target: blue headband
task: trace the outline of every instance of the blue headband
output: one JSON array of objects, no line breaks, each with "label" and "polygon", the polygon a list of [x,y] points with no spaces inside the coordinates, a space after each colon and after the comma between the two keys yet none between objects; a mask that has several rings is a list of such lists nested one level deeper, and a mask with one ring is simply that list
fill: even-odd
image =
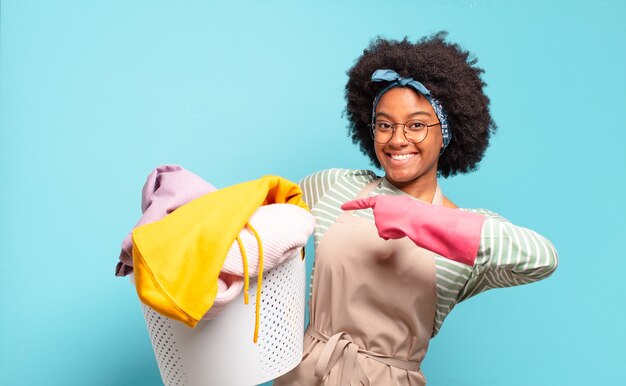
[{"label": "blue headband", "polygon": [[447,116],[440,102],[435,99],[427,88],[421,83],[411,78],[403,78],[395,71],[387,69],[378,69],[372,74],[371,81],[376,82],[386,81],[391,83],[381,90],[374,99],[372,111],[372,122],[375,122],[375,110],[381,96],[393,87],[404,87],[409,86],[424,96],[432,106],[440,122],[443,140],[443,146],[441,154],[449,144],[452,135],[448,127]]}]

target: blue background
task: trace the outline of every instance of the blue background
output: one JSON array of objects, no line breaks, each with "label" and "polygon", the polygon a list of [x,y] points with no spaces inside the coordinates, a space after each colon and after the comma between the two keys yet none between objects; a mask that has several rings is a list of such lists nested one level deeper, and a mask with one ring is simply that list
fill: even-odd
[{"label": "blue background", "polygon": [[312,172],[330,167],[369,168],[368,162],[346,136],[343,93],[347,70],[374,36],[415,39],[442,29],[479,58],[499,130],[478,172],[442,181],[444,192],[461,207],[487,207],[552,239],[560,254],[560,267],[549,280],[526,286],[488,292],[456,307],[433,342],[423,366],[430,385],[625,385],[626,309],[623,284],[626,178],[625,134],[626,80],[626,2],[622,1],[343,1],[15,1],[1,2],[0,221],[0,307],[0,385],[158,385],[160,378],[137,298],[127,279],[113,277],[121,241],[140,216],[140,192],[148,172],[162,163],[177,163],[221,187],[270,173],[296,180]]}]

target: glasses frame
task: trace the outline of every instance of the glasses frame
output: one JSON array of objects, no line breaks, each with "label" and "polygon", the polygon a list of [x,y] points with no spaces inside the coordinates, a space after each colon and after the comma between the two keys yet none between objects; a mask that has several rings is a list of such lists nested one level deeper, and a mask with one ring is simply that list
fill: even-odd
[{"label": "glasses frame", "polygon": [[389,139],[385,142],[380,142],[375,140],[376,120],[367,125],[370,127],[370,134],[374,142],[381,144],[385,144],[390,142],[393,138],[395,134],[397,124],[398,125],[402,125],[403,129],[404,138],[409,142],[414,143],[420,143],[424,141],[428,136],[429,128],[433,126],[439,125],[442,123],[438,122],[430,125],[426,124],[426,134],[422,140],[416,142],[408,138],[407,135],[406,125],[411,122],[417,121],[418,122],[422,122],[415,119],[411,119],[404,123],[399,123],[382,120],[381,121],[390,123],[392,127],[392,134]]}]

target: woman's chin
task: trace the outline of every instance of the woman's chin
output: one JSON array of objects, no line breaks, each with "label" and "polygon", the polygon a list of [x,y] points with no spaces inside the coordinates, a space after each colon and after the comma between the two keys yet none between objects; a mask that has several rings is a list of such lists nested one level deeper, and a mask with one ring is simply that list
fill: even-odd
[{"label": "woman's chin", "polygon": [[412,168],[405,168],[401,169],[393,168],[388,168],[385,172],[386,178],[397,186],[405,186],[415,182],[419,180],[430,180],[430,176],[436,179],[436,169],[432,170],[431,172],[422,170],[416,166]]},{"label": "woman's chin", "polygon": [[390,171],[386,172],[387,179],[391,182],[397,184],[404,185],[419,178],[419,174],[415,173],[411,173],[402,171]]}]

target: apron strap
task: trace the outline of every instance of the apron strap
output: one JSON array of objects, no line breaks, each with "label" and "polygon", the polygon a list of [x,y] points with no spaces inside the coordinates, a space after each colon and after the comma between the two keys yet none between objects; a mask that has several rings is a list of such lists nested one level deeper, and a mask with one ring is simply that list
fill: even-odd
[{"label": "apron strap", "polygon": [[438,183],[435,191],[432,203],[433,205],[437,205],[441,206],[443,203],[443,195],[439,185]]},{"label": "apron strap", "polygon": [[[378,178],[378,179],[371,182],[364,186],[354,199],[362,198],[366,196],[375,188],[382,182],[383,178]],[[338,218],[341,219],[345,219],[349,217],[354,215],[356,211],[350,210],[345,210],[347,211],[342,211]]]},{"label": "apron strap", "polygon": [[366,196],[376,187],[382,182],[383,178],[378,178],[378,179],[371,182],[364,187],[355,198],[355,199],[362,198]]},{"label": "apron strap", "polygon": [[354,384],[360,386],[370,386],[370,381],[357,359],[359,355],[369,358],[384,364],[409,371],[420,371],[421,362],[411,361],[376,353],[359,348],[354,342],[349,333],[342,331],[330,337],[325,336],[310,325],[306,330],[306,334],[317,340],[325,343],[323,350],[319,358],[315,368],[315,376],[323,380],[328,377],[335,378],[330,384],[342,386],[352,386],[352,379],[356,377],[358,383]]}]

